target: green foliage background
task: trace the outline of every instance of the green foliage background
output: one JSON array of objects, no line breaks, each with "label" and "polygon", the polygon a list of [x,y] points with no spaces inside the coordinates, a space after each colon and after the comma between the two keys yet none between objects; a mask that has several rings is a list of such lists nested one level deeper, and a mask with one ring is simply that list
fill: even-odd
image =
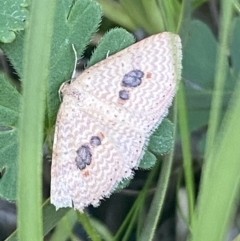
[{"label": "green foliage background", "polygon": [[[221,1],[221,17],[219,39],[215,37],[208,26],[199,20],[191,20],[191,12],[206,1],[166,1],[133,0],[106,1],[80,0],[74,1],[66,0],[56,1],[46,11],[46,6],[40,6],[38,10],[43,12],[42,16],[31,16],[31,6],[36,6],[35,0],[28,4],[23,1],[2,1],[4,7],[0,11],[3,17],[0,21],[0,46],[20,77],[26,92],[19,93],[4,74],[0,74],[0,196],[10,201],[18,201],[19,215],[19,233],[24,235],[13,234],[8,240],[42,240],[42,234],[37,234],[34,228],[41,220],[41,214],[37,213],[30,223],[29,218],[32,214],[28,203],[40,203],[41,190],[40,179],[40,165],[36,164],[36,168],[31,169],[30,162],[34,162],[37,155],[40,161],[40,151],[29,156],[28,162],[22,162],[19,153],[25,153],[20,143],[25,143],[30,135],[24,134],[23,129],[32,128],[18,122],[29,114],[20,109],[20,103],[31,102],[29,113],[34,115],[40,102],[44,120],[44,130],[36,130],[36,141],[27,147],[41,150],[42,146],[38,145],[44,142],[51,148],[57,111],[60,103],[58,93],[60,85],[71,78],[74,64],[74,54],[72,50],[73,43],[80,58],[100,24],[102,13],[114,22],[132,31],[142,27],[149,35],[166,30],[179,33],[183,43],[183,62],[182,83],[179,89],[178,103],[174,106],[172,122],[166,118],[152,135],[148,146],[140,165],[142,169],[149,169],[160,163],[161,155],[167,154],[163,161],[154,198],[146,219],[141,224],[137,222],[145,202],[148,188],[158,169],[153,168],[140,194],[121,227],[115,236],[115,240],[127,240],[136,223],[138,236],[138,240],[152,240],[161,213],[172,166],[174,138],[179,135],[182,142],[183,156],[183,166],[188,198],[188,211],[187,224],[190,231],[189,240],[223,240],[236,207],[239,191],[239,177],[238,172],[240,156],[238,144],[240,142],[239,109],[240,32],[240,18],[232,15],[234,7],[238,9],[238,3]],[[71,227],[79,219],[92,240],[113,240],[114,236],[99,222],[83,214],[76,215],[68,209],[56,210],[47,200],[43,206],[43,235],[47,234],[58,222],[58,227],[52,239],[59,240],[64,222],[71,223]],[[134,37],[123,28],[114,28],[104,35],[88,63],[87,68],[105,58],[107,53],[113,54],[134,43]],[[43,62],[36,71],[31,81],[27,82],[28,73],[26,56],[33,56],[30,61],[39,60],[31,48],[31,36],[44,34],[45,29],[41,25],[48,11],[54,17],[48,23],[51,27],[48,38],[44,44],[49,47],[50,54],[47,66]],[[204,158],[202,181],[197,204],[195,196],[189,137],[191,133],[205,126],[209,128],[207,134],[202,137],[201,143],[205,143],[206,147],[199,148]],[[35,91],[42,83],[45,97],[27,99],[27,92]],[[27,191],[29,198],[28,202],[18,200],[27,189],[21,183],[34,183],[38,184]],[[179,132],[175,136],[176,118],[177,109],[179,117]],[[39,78],[41,73],[46,73],[46,80]],[[129,179],[118,188],[120,189],[127,185]],[[31,123],[34,132],[36,123]],[[68,234],[74,238],[70,228]],[[26,36],[25,28],[30,32]],[[25,227],[22,223],[30,225]]]}]

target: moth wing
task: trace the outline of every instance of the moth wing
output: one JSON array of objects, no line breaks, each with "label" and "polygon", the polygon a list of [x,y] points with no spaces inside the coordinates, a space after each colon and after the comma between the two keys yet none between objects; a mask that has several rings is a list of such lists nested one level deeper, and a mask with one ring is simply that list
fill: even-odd
[{"label": "moth wing", "polygon": [[[125,127],[121,127],[107,126],[91,115],[91,109],[87,112],[83,111],[82,107],[86,103],[77,101],[76,98],[70,95],[65,95],[60,108],[56,124],[52,159],[51,188],[51,201],[57,208],[64,207],[74,207],[81,211],[87,206],[91,204],[97,206],[102,198],[109,196],[114,189],[123,178],[128,178],[132,176],[132,169],[135,164],[130,162],[139,158],[144,142],[143,136]],[[84,145],[88,145],[91,149],[91,163],[81,170],[77,167],[76,159],[77,157],[77,150]],[[101,140],[101,144],[95,147],[91,146],[89,142],[93,136],[100,136]]]},{"label": "moth wing", "polygon": [[[100,62],[86,70],[72,83],[72,87],[81,88],[90,93],[100,100],[104,101],[110,106],[120,106],[132,115],[142,121],[138,127],[147,134],[157,124],[159,124],[168,111],[168,107],[171,105],[177,86],[177,81],[180,77],[181,73],[181,61],[182,57],[181,48],[181,42],[179,36],[168,32],[164,32],[145,39],[135,44]],[[140,70],[144,74],[141,80],[141,84],[135,87],[129,88],[124,87],[122,82],[125,75],[134,70]],[[124,100],[118,97],[121,90],[127,91],[130,99]]]},{"label": "moth wing", "polygon": [[[133,45],[86,70],[64,90],[64,98],[59,111],[56,126],[53,151],[51,194],[51,202],[58,208],[72,206],[80,210],[89,204],[98,205],[100,200],[110,195],[118,183],[124,178],[131,177],[133,168],[137,167],[150,133],[161,121],[166,114],[175,93],[178,79],[181,71],[181,44],[178,36],[170,33],[163,33],[151,37]],[[81,171],[76,161],[79,149],[81,153],[87,153],[91,161]],[[136,75],[143,73],[143,76],[135,78],[139,83],[134,86],[130,80],[130,86],[124,86],[123,81],[128,81],[132,73]],[[101,145],[94,147],[89,144],[93,136],[101,137]],[[123,90],[124,95],[120,94]]]}]

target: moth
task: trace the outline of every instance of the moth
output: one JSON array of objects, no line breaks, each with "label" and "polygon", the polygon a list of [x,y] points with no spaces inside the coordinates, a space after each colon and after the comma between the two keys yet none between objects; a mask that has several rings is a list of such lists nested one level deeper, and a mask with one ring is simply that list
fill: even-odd
[{"label": "moth", "polygon": [[113,55],[85,70],[76,80],[69,84],[65,84],[62,90],[63,100],[59,109],[56,122],[52,158],[51,181],[51,203],[55,205],[57,209],[63,207],[73,207],[81,211],[89,205],[98,206],[101,200],[109,196],[123,179],[133,177],[134,169],[137,169],[151,134],[167,114],[177,88],[177,83],[181,75],[181,62],[182,58],[181,41],[178,35],[168,32],[164,32],[147,38]]}]

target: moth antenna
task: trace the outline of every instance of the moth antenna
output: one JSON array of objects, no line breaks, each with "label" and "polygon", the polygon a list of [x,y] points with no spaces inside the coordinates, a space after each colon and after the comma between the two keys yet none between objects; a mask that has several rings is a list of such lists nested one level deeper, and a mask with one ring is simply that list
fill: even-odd
[{"label": "moth antenna", "polygon": [[71,83],[75,78],[74,77],[76,73],[77,59],[78,61],[77,56],[77,52],[73,44],[72,43],[72,48],[74,53],[75,59],[74,65],[74,69],[72,73],[72,75],[70,81],[68,80],[62,83],[58,91],[58,94],[60,102],[62,102],[62,91],[65,85],[69,82]]},{"label": "moth antenna", "polygon": [[62,98],[61,91],[62,85],[61,85],[58,91],[58,93],[59,101],[62,102]]},{"label": "moth antenna", "polygon": [[64,86],[68,81],[64,82],[63,82],[60,87],[58,91],[58,94],[60,102],[62,102],[62,90]]},{"label": "moth antenna", "polygon": [[76,73],[77,60],[78,60],[77,56],[77,52],[74,46],[74,44],[72,44],[72,48],[74,53],[75,58],[74,69],[72,74],[70,83],[73,81]]}]

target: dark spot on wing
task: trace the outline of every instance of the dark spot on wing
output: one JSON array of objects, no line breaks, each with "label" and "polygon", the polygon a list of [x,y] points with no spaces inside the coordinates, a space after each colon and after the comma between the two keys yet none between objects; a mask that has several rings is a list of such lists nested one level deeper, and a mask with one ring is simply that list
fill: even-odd
[{"label": "dark spot on wing", "polygon": [[101,145],[101,139],[97,136],[92,136],[90,140],[90,144],[95,147]]},{"label": "dark spot on wing", "polygon": [[144,74],[141,70],[136,69],[129,72],[130,73],[125,74],[124,78],[123,76],[122,85],[125,87],[136,87],[140,85],[142,81],[142,78]]},{"label": "dark spot on wing", "polygon": [[87,145],[83,145],[76,151],[77,155],[76,159],[75,159],[77,167],[81,170],[85,169],[88,164],[89,166],[92,160],[92,155],[90,147]]},{"label": "dark spot on wing", "polygon": [[122,100],[128,100],[129,98],[129,92],[126,90],[123,90],[119,91],[119,98]]}]

